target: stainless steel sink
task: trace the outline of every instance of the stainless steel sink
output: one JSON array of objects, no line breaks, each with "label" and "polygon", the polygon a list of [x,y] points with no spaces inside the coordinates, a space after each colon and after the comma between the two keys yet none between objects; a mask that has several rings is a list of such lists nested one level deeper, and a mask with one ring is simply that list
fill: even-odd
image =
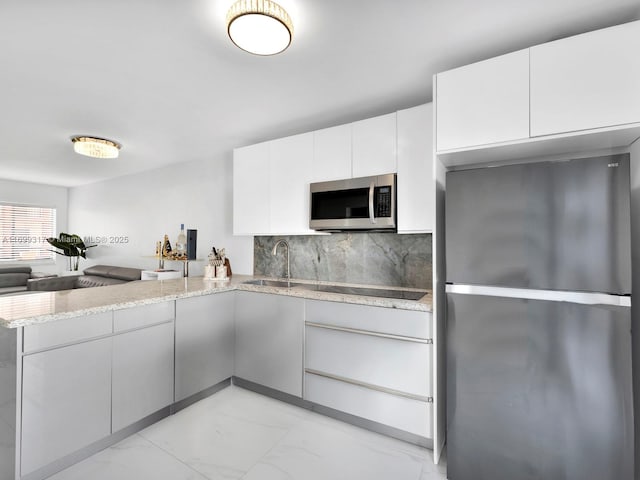
[{"label": "stainless steel sink", "polygon": [[258,280],[250,280],[242,282],[244,284],[255,285],[259,286],[280,287],[289,288],[297,286],[302,284],[285,281],[276,280],[256,279]]}]

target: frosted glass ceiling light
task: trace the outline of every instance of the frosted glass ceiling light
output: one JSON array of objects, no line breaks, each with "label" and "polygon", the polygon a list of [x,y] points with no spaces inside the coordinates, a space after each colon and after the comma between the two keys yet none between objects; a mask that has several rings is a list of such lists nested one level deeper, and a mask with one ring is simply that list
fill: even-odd
[{"label": "frosted glass ceiling light", "polygon": [[250,53],[258,55],[274,55],[282,52],[290,45],[293,33],[293,25],[287,12],[278,4],[270,0],[238,0],[232,5],[227,14],[227,30],[230,38],[236,46]]},{"label": "frosted glass ceiling light", "polygon": [[74,146],[74,151],[79,154],[96,158],[117,158],[121,147],[121,145],[116,142],[102,138],[83,136],[75,136],[71,138]]}]

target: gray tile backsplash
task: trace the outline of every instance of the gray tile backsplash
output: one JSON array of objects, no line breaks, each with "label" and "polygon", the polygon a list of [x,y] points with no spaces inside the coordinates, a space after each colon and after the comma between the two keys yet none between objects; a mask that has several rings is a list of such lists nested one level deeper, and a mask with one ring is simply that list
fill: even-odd
[{"label": "gray tile backsplash", "polygon": [[273,246],[279,239],[286,239],[290,246],[291,278],[349,283],[432,289],[432,234],[409,234],[403,235],[388,233],[335,233],[330,235],[290,236],[254,236],[254,274],[272,277],[286,277],[286,261],[285,248],[280,246],[275,257],[271,253]]}]

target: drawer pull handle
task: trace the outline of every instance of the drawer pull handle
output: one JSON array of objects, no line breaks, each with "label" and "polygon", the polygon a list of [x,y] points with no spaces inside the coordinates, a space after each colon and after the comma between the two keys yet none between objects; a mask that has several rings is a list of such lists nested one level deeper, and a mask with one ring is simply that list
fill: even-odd
[{"label": "drawer pull handle", "polygon": [[365,330],[348,328],[349,327],[342,327],[311,322],[305,322],[305,325],[313,327],[345,332],[350,333],[359,334],[391,339],[433,345],[433,338],[425,339],[391,334],[387,334]]},{"label": "drawer pull handle", "polygon": [[364,382],[312,369],[305,368],[305,373],[327,378],[349,384],[366,388],[372,390],[384,393],[411,399],[428,403],[432,403],[433,399],[432,397],[413,394]]}]

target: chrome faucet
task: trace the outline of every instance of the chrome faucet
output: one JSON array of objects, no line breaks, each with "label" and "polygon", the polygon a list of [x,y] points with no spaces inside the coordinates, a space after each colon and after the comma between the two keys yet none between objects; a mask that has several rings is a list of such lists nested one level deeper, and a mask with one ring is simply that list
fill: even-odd
[{"label": "chrome faucet", "polygon": [[290,279],[290,262],[289,245],[287,241],[283,239],[281,239],[275,244],[272,250],[272,255],[276,255],[277,251],[277,247],[281,244],[282,244],[286,247],[287,265],[287,280],[289,283]]}]

